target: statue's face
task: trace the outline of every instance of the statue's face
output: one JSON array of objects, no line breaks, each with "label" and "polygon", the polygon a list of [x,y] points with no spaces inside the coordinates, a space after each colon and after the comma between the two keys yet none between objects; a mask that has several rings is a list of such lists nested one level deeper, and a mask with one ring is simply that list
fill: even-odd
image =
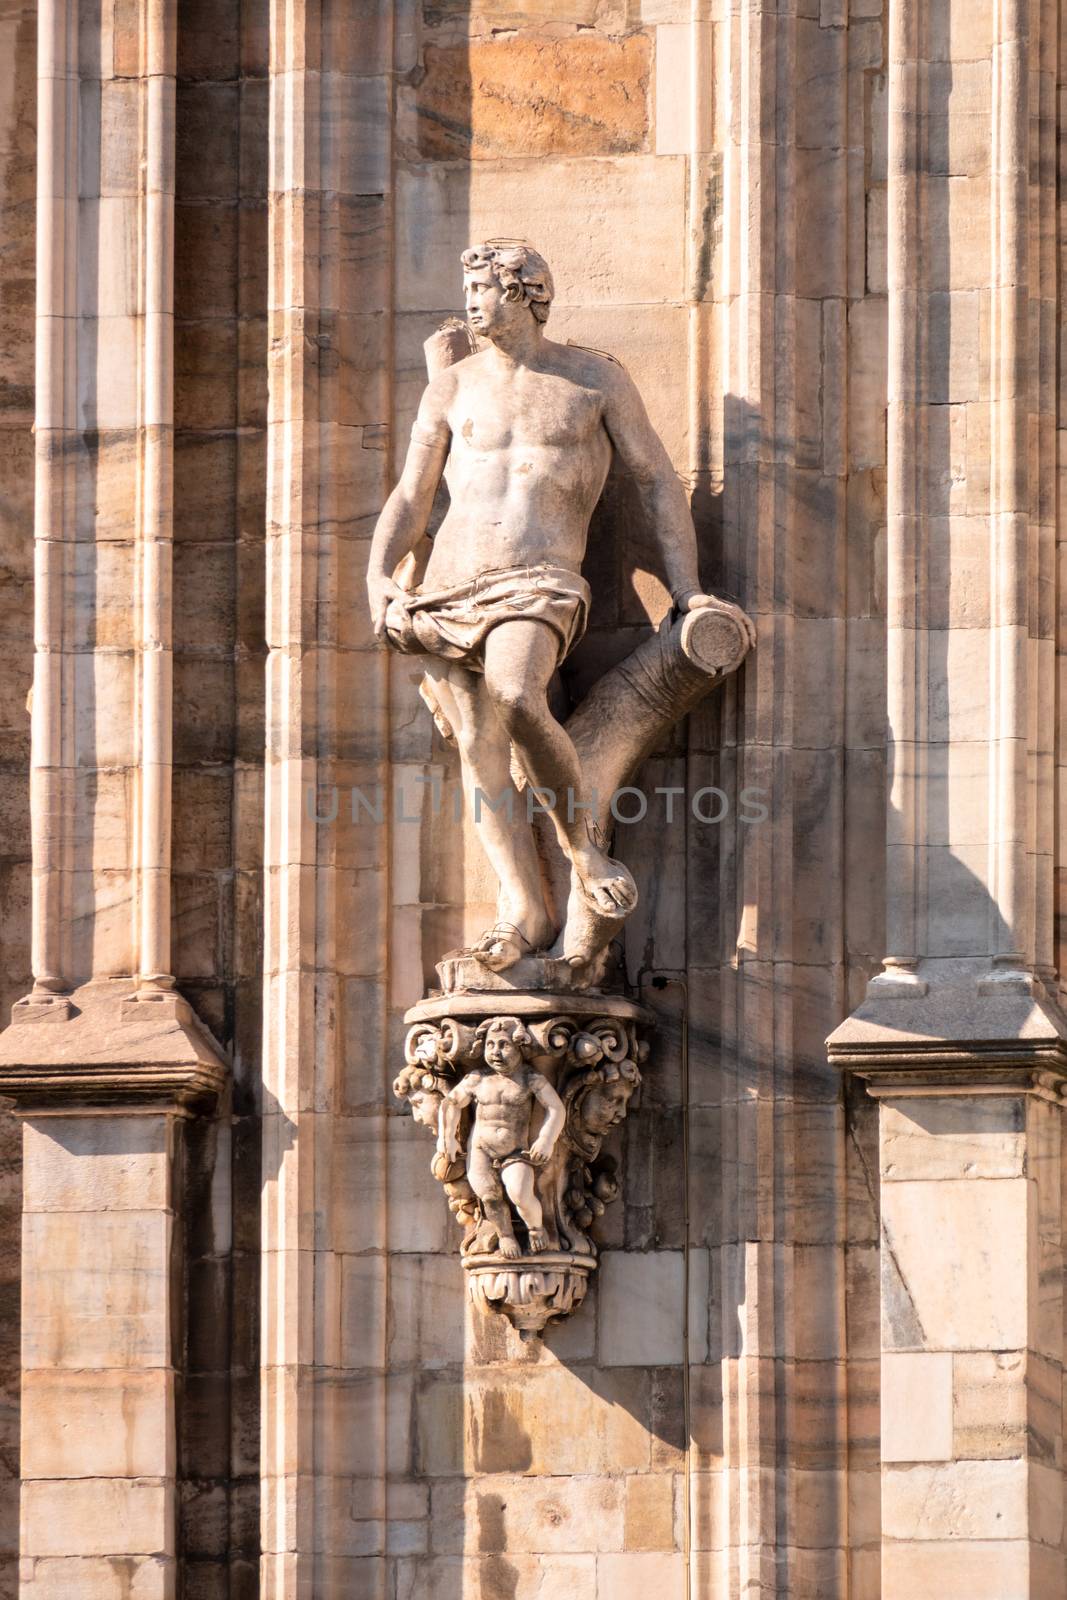
[{"label": "statue's face", "polygon": [[522,298],[509,296],[487,265],[464,274],[465,305],[468,320],[477,333],[491,339],[517,321],[531,316],[530,308]]},{"label": "statue's face", "polygon": [[437,1132],[439,1096],[435,1093],[424,1090],[418,1090],[409,1096],[409,1101],[412,1117],[415,1122]]},{"label": "statue's face", "polygon": [[629,1101],[634,1087],[623,1078],[591,1090],[586,1099],[583,1114],[583,1118],[587,1126],[596,1131],[607,1131],[621,1123],[626,1114]]},{"label": "statue's face", "polygon": [[494,1070],[510,1075],[519,1069],[522,1063],[522,1052],[505,1027],[494,1027],[487,1032],[484,1045],[484,1055],[486,1063]]}]

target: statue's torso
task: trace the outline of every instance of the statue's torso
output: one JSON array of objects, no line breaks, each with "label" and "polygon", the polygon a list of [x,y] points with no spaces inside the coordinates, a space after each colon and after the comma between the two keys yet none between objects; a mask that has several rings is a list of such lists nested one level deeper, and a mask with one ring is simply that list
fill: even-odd
[{"label": "statue's torso", "polygon": [[586,353],[552,344],[549,370],[520,368],[504,373],[479,356],[456,367],[456,391],[447,415],[452,435],[445,475],[452,504],[436,536],[424,583],[430,589],[464,583],[488,571],[523,565],[546,564],[580,570],[590,521],[611,461],[611,446],[603,421],[603,399]]},{"label": "statue's torso", "polygon": [[531,1091],[524,1072],[513,1078],[493,1072],[482,1079],[476,1092],[477,1112],[476,1123],[478,1139],[497,1155],[505,1155],[524,1143],[528,1132],[531,1103]]}]

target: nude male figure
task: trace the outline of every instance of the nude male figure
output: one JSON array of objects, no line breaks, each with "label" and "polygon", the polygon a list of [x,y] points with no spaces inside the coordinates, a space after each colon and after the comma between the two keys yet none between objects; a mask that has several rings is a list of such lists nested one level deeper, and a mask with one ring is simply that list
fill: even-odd
[{"label": "nude male figure", "polygon": [[[473,1248],[491,1249],[496,1242],[503,1257],[516,1260],[521,1254],[507,1202],[511,1202],[527,1230],[530,1253],[540,1252],[548,1246],[541,1204],[536,1192],[536,1170],[548,1163],[564,1126],[565,1108],[554,1088],[542,1074],[527,1063],[523,1048],[532,1044],[531,1036],[517,1017],[497,1017],[481,1025],[485,1066],[468,1073],[442,1100],[438,1152],[450,1162],[460,1158],[459,1125],[462,1109],[473,1103],[476,1111],[466,1150],[466,1180],[481,1203],[487,1227]],[[546,1113],[537,1138],[528,1146],[531,1113],[535,1099]]]},{"label": "nude male figure", "polygon": [[[500,921],[474,948],[482,962],[500,971],[527,952],[547,950],[558,932],[546,909],[533,830],[475,803],[476,792],[493,800],[509,786],[512,745],[531,784],[545,799],[562,848],[583,897],[601,915],[624,918],[636,904],[636,888],[628,869],[608,856],[590,824],[577,752],[549,706],[548,689],[555,670],[584,630],[590,592],[580,572],[592,514],[604,486],[614,447],[634,477],[659,540],[675,607],[681,611],[719,603],[700,591],[694,528],[684,492],[629,375],[610,357],[548,340],[544,327],[555,288],[546,262],[527,245],[492,240],[463,252],[464,290],[468,321],[486,347],[439,373],[424,391],[401,478],[382,511],[372,542],[368,588],[375,631],[397,649],[425,654],[433,692],[458,741],[467,803],[480,818],[479,834],[501,886]],[[422,581],[414,593],[399,588],[391,574],[424,534],[442,474],[451,497]]]}]

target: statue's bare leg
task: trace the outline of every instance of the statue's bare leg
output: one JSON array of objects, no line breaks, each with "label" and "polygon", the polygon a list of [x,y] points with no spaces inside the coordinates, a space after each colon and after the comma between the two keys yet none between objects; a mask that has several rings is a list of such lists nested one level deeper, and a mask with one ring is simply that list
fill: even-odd
[{"label": "statue's bare leg", "polygon": [[573,866],[579,885],[590,904],[604,915],[623,917],[636,905],[637,891],[631,874],[596,844],[585,803],[579,758],[571,740],[548,708],[548,687],[557,664],[558,644],[556,634],[547,624],[534,620],[517,620],[499,624],[487,637],[484,658],[486,687],[510,740],[514,743],[527,776],[536,789],[551,791],[556,803],[548,806],[561,846]]},{"label": "statue's bare leg", "polygon": [[504,1167],[501,1175],[505,1190],[516,1212],[527,1228],[530,1252],[535,1253],[545,1250],[549,1244],[548,1236],[544,1229],[542,1207],[536,1192],[535,1173],[525,1162],[513,1162]]},{"label": "statue's bare leg", "polygon": [[505,804],[495,811],[499,796],[512,789],[510,740],[492,704],[481,676],[453,663],[433,661],[426,668],[460,749],[464,794],[468,815],[475,820],[476,832],[500,884],[499,927],[490,930],[473,946],[478,957],[493,970],[504,970],[523,954],[546,949],[557,933],[545,905],[540,864],[532,829],[524,815],[509,814]]},{"label": "statue's bare leg", "polygon": [[505,1258],[516,1259],[521,1255],[521,1249],[515,1236],[512,1217],[500,1176],[488,1155],[476,1140],[472,1140],[467,1154],[467,1176],[471,1187],[480,1202],[484,1220],[472,1244],[474,1251],[489,1251],[497,1247]]}]

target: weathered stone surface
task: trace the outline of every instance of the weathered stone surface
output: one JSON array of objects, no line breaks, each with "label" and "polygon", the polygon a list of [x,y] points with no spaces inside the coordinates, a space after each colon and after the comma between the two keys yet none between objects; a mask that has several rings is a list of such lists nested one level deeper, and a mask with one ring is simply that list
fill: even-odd
[{"label": "weathered stone surface", "polygon": [[[1027,1186],[1023,1178],[971,1183],[965,1180],[895,1183],[884,1190],[883,1223],[899,1275],[889,1288],[883,1277],[883,1294],[891,1297],[889,1316],[896,1331],[894,1349],[1016,1349],[1026,1342],[1027,1312],[1026,1256],[1009,1244],[1025,1229]],[[943,1241],[943,1253],[934,1254],[928,1246],[931,1235]]]},{"label": "weathered stone surface", "polygon": [[954,1421],[953,1356],[945,1352],[897,1353],[887,1351],[883,1354],[881,1366],[881,1458],[883,1462],[950,1461],[955,1456]]},{"label": "weathered stone surface", "polygon": [[40,1369],[25,1372],[23,1396],[27,1425],[22,1441],[20,1471],[26,1479],[164,1478],[173,1474],[173,1375],[164,1369],[144,1371],[117,1370],[83,1371]]},{"label": "weathered stone surface", "polygon": [[22,1505],[24,1539],[40,1558],[76,1553],[84,1556],[174,1555],[168,1539],[167,1488],[153,1479],[89,1478],[81,1481],[45,1480],[24,1483]]},{"label": "weathered stone surface", "polygon": [[[696,1592],[859,1600],[1062,1600],[1063,1274],[1058,1100],[980,1016],[995,954],[1048,976],[1064,961],[1057,675],[1064,554],[1059,532],[1060,8],[974,0],[801,0],[790,12],[681,0],[368,0],[368,4],[110,0],[62,26],[67,3],[0,2],[0,999],[5,1009],[31,989],[30,906],[49,960],[109,982],[138,968],[152,851],[168,831],[146,820],[146,734],[159,739],[171,807],[172,975],[233,1056],[235,1117],[184,1130],[172,1170],[102,1116],[26,1127],[25,1255],[16,1123],[0,1143],[0,1600],[141,1600],[362,1595],[378,1600],[681,1600],[687,1576]],[[636,382],[694,510],[703,582],[731,591],[759,617],[759,652],[653,753],[636,784],[680,787],[673,824],[657,813],[619,834],[644,898],[626,943],[628,977],[657,1015],[641,1101],[604,1150],[620,1161],[622,1194],[593,1225],[604,1265],[580,1312],[536,1348],[470,1305],[421,1131],[382,1110],[414,1004],[443,949],[471,944],[495,914],[474,823],[452,821],[457,759],[421,712],[415,665],[376,658],[362,591],[369,532],[396,478],[423,381],[423,342],[460,299],[455,253],[482,236],[529,236],[557,273],[552,335],[617,355]],[[618,661],[667,607],[637,489],[613,478],[597,513],[596,608],[566,695]],[[945,1049],[937,1074],[904,1101],[841,1086],[822,1044],[891,955],[882,1043]],[[146,637],[156,599],[174,642],[174,716],[144,720]],[[916,1023],[912,959],[931,999],[957,984],[950,1026]],[[21,1574],[16,1562],[20,1341],[26,1506]],[[152,530],[182,547],[161,587],[152,578]],[[304,794],[339,783],[335,821],[308,820]],[[689,796],[715,786],[728,808],[715,826],[693,815]],[[387,795],[380,822],[345,804],[350,783]],[[1001,1046],[1013,1087],[972,1077]],[[428,784],[401,824],[388,809],[419,777]],[[32,808],[28,687],[38,643]],[[172,1383],[182,1394],[180,1426],[157,1421]],[[763,821],[742,821],[747,789],[761,790]],[[174,470],[152,453],[174,421]],[[150,63],[161,18],[174,33]]]},{"label": "weathered stone surface", "polygon": [[1023,1175],[1025,1156],[1025,1102],[1007,1097],[975,1102],[933,1098],[887,1104],[883,1111],[881,1141],[882,1178],[891,1181],[978,1178],[1015,1178]]},{"label": "weathered stone surface", "polygon": [[[470,174],[441,163],[399,171],[398,198],[406,219],[406,248],[397,264],[399,300],[405,308],[441,311],[456,306],[459,290],[455,261],[473,238],[530,235],[552,264],[560,306],[657,303],[681,300],[684,281],[684,163],[679,157],[579,158],[563,163],[516,158],[500,164],[479,164]],[[559,185],[565,179],[572,204],[565,217],[558,208]],[[672,232],[671,217],[682,231]]]},{"label": "weathered stone surface", "polygon": [[586,33],[558,40],[518,34],[467,45],[425,47],[425,73],[413,98],[419,156],[431,159],[492,159],[511,156],[613,155],[646,149],[649,117],[651,43],[648,33],[633,33],[617,40]]}]

